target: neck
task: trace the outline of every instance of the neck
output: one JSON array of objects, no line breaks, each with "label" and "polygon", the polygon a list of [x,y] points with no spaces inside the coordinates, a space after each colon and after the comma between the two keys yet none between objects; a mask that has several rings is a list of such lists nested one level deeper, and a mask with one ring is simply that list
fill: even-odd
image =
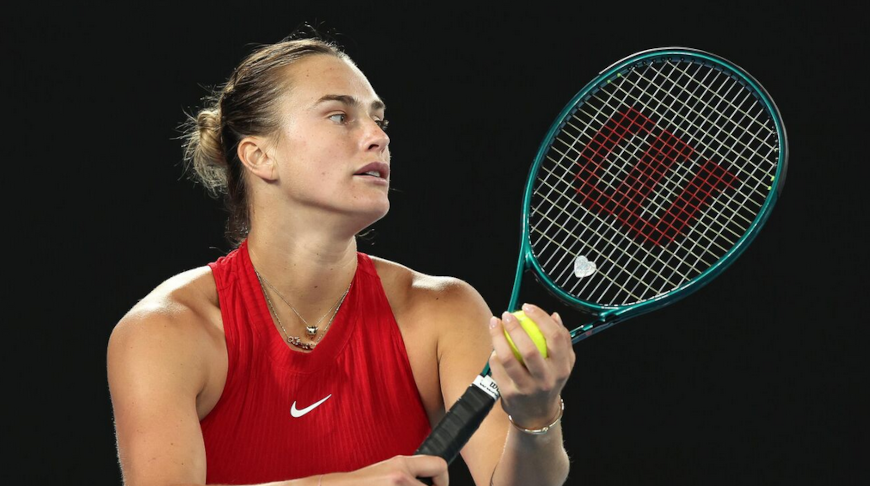
[{"label": "neck", "polygon": [[[284,231],[278,226],[252,224],[252,229],[247,239],[248,249],[254,267],[306,320],[314,321],[330,308],[345,291],[353,278],[357,266],[356,241],[354,237],[341,237],[322,229],[328,225],[313,225],[308,228],[322,228],[316,231]],[[284,305],[277,301],[275,305]]]}]

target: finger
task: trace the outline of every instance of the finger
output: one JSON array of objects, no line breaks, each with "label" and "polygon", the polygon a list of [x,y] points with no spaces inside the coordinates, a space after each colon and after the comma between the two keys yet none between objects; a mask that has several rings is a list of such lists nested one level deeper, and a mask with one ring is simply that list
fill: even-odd
[{"label": "finger", "polygon": [[571,332],[564,326],[564,322],[558,312],[554,312],[551,317],[562,326],[565,327],[566,333],[565,336],[567,346],[570,348],[569,353],[569,369],[573,369],[576,361],[576,354],[573,347],[573,342]]},{"label": "finger", "polygon": [[442,473],[437,475],[430,478],[433,485],[436,486],[449,486],[449,474],[446,470]]},{"label": "finger", "polygon": [[440,486],[448,484],[448,463],[442,458],[437,456],[423,455],[415,455],[407,458],[406,464],[411,475],[416,478],[432,478],[434,484]]},{"label": "finger", "polygon": [[557,311],[550,315],[552,319],[563,329],[562,334],[564,338],[566,345],[573,348],[573,344],[571,335],[571,331],[565,325],[562,319],[560,313],[559,315]]},{"label": "finger", "polygon": [[561,319],[560,315],[557,321],[554,316],[559,316],[555,312],[552,317],[540,308],[532,304],[527,303],[522,306],[523,312],[536,323],[547,341],[548,353],[554,359],[565,357],[568,349],[572,347],[570,333]]},{"label": "finger", "polygon": [[495,359],[501,366],[509,378],[518,386],[530,386],[534,381],[526,367],[516,359],[504,334],[504,322],[493,316],[490,321],[490,331],[493,348],[495,352]]},{"label": "finger", "polygon": [[572,334],[565,325],[560,314],[558,312],[554,312],[552,316],[565,330],[564,335],[565,342],[568,347],[569,365],[569,369],[573,369],[576,361],[576,354],[574,348],[574,344]]},{"label": "finger", "polygon": [[497,358],[496,352],[494,350],[490,357],[489,363],[491,376],[495,381],[498,387],[501,396],[503,397],[511,393],[516,392],[516,385],[507,373],[501,363]]},{"label": "finger", "polygon": [[541,386],[545,389],[565,381],[572,371],[576,359],[569,331],[564,325],[560,316],[556,313],[549,315],[538,307],[531,304],[523,304],[523,312],[536,323],[547,341],[548,353],[548,359],[545,359],[546,371],[536,369],[537,362],[531,358],[527,365],[534,376],[539,379]]}]

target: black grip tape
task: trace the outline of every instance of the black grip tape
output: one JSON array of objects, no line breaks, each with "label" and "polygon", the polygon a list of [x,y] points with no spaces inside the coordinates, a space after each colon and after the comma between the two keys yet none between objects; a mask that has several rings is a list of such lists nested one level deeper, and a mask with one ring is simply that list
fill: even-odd
[{"label": "black grip tape", "polygon": [[[497,399],[482,390],[475,385],[471,385],[466,391],[455,403],[428,436],[415,453],[420,454],[438,456],[446,460],[448,464],[452,463],[464,446],[479,427],[494,405]],[[420,479],[427,484],[433,484],[425,479]]]}]

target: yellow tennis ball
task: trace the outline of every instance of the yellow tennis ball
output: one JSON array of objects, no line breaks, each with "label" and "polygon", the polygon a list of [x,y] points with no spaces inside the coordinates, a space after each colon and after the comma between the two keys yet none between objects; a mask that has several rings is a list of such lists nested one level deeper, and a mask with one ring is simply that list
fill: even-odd
[{"label": "yellow tennis ball", "polygon": [[[522,311],[520,310],[512,313],[519,321],[522,327],[532,340],[533,341],[544,358],[548,356],[546,341],[537,324]],[[523,364],[523,359],[506,329],[504,331],[505,336],[516,358]]]}]

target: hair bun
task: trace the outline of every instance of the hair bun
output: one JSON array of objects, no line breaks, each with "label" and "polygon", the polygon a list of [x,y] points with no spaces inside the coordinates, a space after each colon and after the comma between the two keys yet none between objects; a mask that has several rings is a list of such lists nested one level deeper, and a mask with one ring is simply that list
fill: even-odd
[{"label": "hair bun", "polygon": [[196,126],[187,131],[184,144],[185,158],[188,169],[192,169],[194,178],[203,184],[212,195],[224,194],[227,189],[227,173],[228,166],[221,138],[221,118],[220,109],[216,107],[208,107],[201,110],[195,117],[188,120],[188,124]]}]

